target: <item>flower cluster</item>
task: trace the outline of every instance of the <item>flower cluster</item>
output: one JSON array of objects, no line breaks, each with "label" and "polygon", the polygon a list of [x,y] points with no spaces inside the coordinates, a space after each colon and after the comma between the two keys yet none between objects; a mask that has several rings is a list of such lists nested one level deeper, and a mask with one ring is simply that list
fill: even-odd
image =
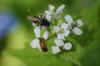
[{"label": "flower cluster", "polygon": [[42,37],[45,41],[46,40],[48,39],[48,31],[45,31],[43,35],[44,36],[41,36],[40,31],[40,26],[36,26],[34,30],[35,36],[36,38],[35,39],[30,42],[32,43],[30,43],[32,48],[38,48],[41,52],[42,50],[40,44],[40,39],[38,39]]},{"label": "flower cluster", "polygon": [[[71,16],[72,15],[67,14],[69,15],[62,16],[64,8],[65,8],[65,5],[64,4],[60,5],[57,9],[54,8],[56,7],[50,4],[49,6],[49,10],[46,10],[45,12],[46,18],[50,23],[51,25],[50,26],[52,29],[51,28],[49,32],[46,28],[48,27],[45,27],[41,26],[43,27],[37,26],[35,26],[34,33],[36,37],[33,41],[32,39],[31,46],[33,48],[39,48],[41,50],[40,46],[40,42],[38,38],[42,37],[42,39],[43,37],[46,41],[49,37],[49,35],[53,35],[55,36],[49,38],[51,39],[54,37],[56,37],[56,39],[54,40],[55,46],[54,44],[51,48],[53,54],[56,54],[62,52],[63,50],[68,51],[72,49],[72,43],[70,42],[65,42],[66,39],[67,41],[68,36],[69,38],[70,33],[74,33],[76,35],[81,35],[82,33],[81,29],[79,28],[84,25],[83,24],[83,23],[81,19],[77,19],[75,22],[73,19]],[[41,30],[43,30],[44,28],[45,30],[44,35],[43,33],[42,31],[43,36],[41,36]],[[64,17],[63,21],[62,18],[62,17]],[[62,20],[62,22],[59,21]],[[33,25],[34,27],[34,22]]]}]

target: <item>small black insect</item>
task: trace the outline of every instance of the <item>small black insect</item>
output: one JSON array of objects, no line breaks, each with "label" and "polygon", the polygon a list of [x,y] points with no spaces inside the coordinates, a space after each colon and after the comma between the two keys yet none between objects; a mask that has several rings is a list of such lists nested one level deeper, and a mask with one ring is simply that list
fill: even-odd
[{"label": "small black insect", "polygon": [[42,51],[47,52],[48,50],[45,39],[41,38],[39,38],[40,40],[40,46],[42,50]]},{"label": "small black insect", "polygon": [[71,31],[76,27],[79,25],[76,23],[72,23],[70,27],[72,27],[70,29]]},{"label": "small black insect", "polygon": [[38,16],[28,16],[28,19],[33,20],[31,21],[38,25],[43,26],[49,27],[50,26],[50,22],[47,20],[45,16],[42,15]]}]

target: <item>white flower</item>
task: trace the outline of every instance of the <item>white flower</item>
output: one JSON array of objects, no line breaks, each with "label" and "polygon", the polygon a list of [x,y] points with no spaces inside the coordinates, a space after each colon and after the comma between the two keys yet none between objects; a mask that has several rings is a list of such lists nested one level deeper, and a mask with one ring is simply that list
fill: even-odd
[{"label": "white flower", "polygon": [[47,15],[46,14],[46,18],[50,23],[51,19],[51,16]]},{"label": "white flower", "polygon": [[54,11],[55,6],[54,8],[54,6],[50,4],[49,6],[49,10],[46,10],[45,13],[48,17],[52,15]]},{"label": "white flower", "polygon": [[60,29],[61,27],[61,31],[63,28],[64,32],[62,33],[66,38],[70,33],[70,28],[69,24],[63,23],[62,22]]},{"label": "white flower", "polygon": [[68,24],[72,24],[73,22],[73,20],[71,16],[70,15],[66,15],[64,18],[66,19],[64,20],[68,22]]},{"label": "white flower", "polygon": [[45,12],[46,16],[50,16],[51,14],[47,9]]},{"label": "white flower", "polygon": [[39,39],[35,39],[33,40],[32,40],[30,44],[32,48],[38,48],[41,52],[40,41]]},{"label": "white flower", "polygon": [[53,46],[52,48],[52,52],[53,54],[57,54],[57,53],[61,52],[60,48],[56,46]]},{"label": "white flower", "polygon": [[81,19],[79,19],[76,21],[78,26],[79,27],[83,26],[83,23]]},{"label": "white flower", "polygon": [[54,9],[55,7],[54,6],[50,4],[49,6],[49,10],[46,10],[46,12],[45,10],[46,18],[50,23],[51,19],[51,15],[54,13]]},{"label": "white flower", "polygon": [[61,39],[64,40],[65,39],[64,36],[66,36],[62,33],[58,33],[57,35],[57,39]]},{"label": "white flower", "polygon": [[68,37],[70,33],[70,30],[65,30],[64,33],[65,37]]},{"label": "white flower", "polygon": [[53,11],[55,7],[51,4],[49,6],[49,10],[52,11]]},{"label": "white flower", "polygon": [[36,37],[39,38],[40,36],[40,27],[36,26],[38,27],[35,27],[34,32]]},{"label": "white flower", "polygon": [[48,31],[45,31],[45,32],[43,36],[43,37],[46,41],[48,38]]},{"label": "white flower", "polygon": [[56,46],[60,47],[64,45],[64,44],[63,40],[55,39],[57,40],[54,40],[56,44]]},{"label": "white flower", "polygon": [[71,50],[72,49],[72,45],[69,41],[69,43],[65,43],[64,47],[62,48],[65,50]]},{"label": "white flower", "polygon": [[53,31],[57,33],[58,31],[59,33],[60,28],[58,26],[54,26],[53,29]]},{"label": "white flower", "polygon": [[61,28],[68,29],[69,27],[69,25],[65,23],[62,23],[61,26]]},{"label": "white flower", "polygon": [[72,31],[75,33],[73,34],[80,35],[82,34],[82,32],[79,28],[75,27]]},{"label": "white flower", "polygon": [[[62,22],[62,25],[61,22],[63,20],[59,21],[59,20],[62,16],[63,10],[65,7],[65,5],[63,4],[59,6],[56,10],[55,12],[55,6],[54,6],[50,4],[49,7],[49,9],[45,11],[45,15],[47,20],[50,22],[52,22],[51,20],[54,19],[53,21],[57,20],[59,23],[55,25],[54,24],[53,22],[51,27],[50,29],[50,31],[52,27],[53,31],[54,32],[50,34],[52,35],[55,35],[56,33],[56,40],[55,38],[54,43],[57,44],[50,49],[52,49],[52,53],[55,54],[60,53],[62,49],[68,51],[66,50],[71,50],[72,49],[72,45],[71,42],[65,43],[64,44],[64,40],[67,41],[64,39],[68,38],[69,34],[72,32],[77,35],[81,35],[82,33],[81,29],[78,28],[81,27],[83,24],[81,19],[76,20],[76,21],[75,23],[71,15],[66,15],[64,16],[65,22]],[[43,35],[41,37],[40,33],[40,29],[43,30],[41,29],[45,30],[47,28],[45,26],[41,27],[43,26],[39,27],[41,26],[36,26],[33,22],[32,26],[33,25],[34,28],[35,26],[34,33],[36,37],[36,39],[32,40],[32,42],[30,44],[32,48],[37,48],[41,51],[42,50],[40,46],[40,39],[38,38],[43,38],[45,40],[49,39],[48,38],[48,31],[45,31]],[[33,18],[30,16],[27,18],[31,20]]]},{"label": "white flower", "polygon": [[53,11],[47,11],[46,9],[45,13],[47,17],[50,17],[53,13]]},{"label": "white flower", "polygon": [[32,40],[30,44],[32,48],[37,48],[38,47],[40,43],[39,44],[39,39],[35,39],[33,40]]},{"label": "white flower", "polygon": [[57,34],[57,39],[65,39],[65,37],[66,37],[70,34],[69,25],[65,23],[62,23],[60,27],[56,26],[53,27],[54,32],[58,33]]},{"label": "white flower", "polygon": [[33,25],[31,26],[36,27],[36,24],[34,23],[31,24]]},{"label": "white flower", "polygon": [[61,5],[60,5],[56,11],[56,14],[58,14],[62,12],[65,7],[65,5],[63,4]]}]

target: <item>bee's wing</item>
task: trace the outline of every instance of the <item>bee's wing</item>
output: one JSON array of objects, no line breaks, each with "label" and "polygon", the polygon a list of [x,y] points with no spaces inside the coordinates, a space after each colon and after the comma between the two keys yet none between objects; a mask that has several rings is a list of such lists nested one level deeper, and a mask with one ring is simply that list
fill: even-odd
[{"label": "bee's wing", "polygon": [[32,16],[30,16],[26,17],[30,20],[32,20]]},{"label": "bee's wing", "polygon": [[33,21],[34,22],[40,22],[40,19],[36,17],[32,16],[28,16],[28,19]]}]

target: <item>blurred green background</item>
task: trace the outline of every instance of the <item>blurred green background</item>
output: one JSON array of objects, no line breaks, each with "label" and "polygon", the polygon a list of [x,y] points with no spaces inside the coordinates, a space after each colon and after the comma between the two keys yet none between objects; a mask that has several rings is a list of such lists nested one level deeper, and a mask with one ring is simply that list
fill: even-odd
[{"label": "blurred green background", "polygon": [[[16,18],[17,22],[19,25],[19,26],[12,28],[12,30],[8,32],[6,36],[2,39],[0,41],[0,66],[100,66],[100,0],[0,0],[0,12],[11,12]],[[50,52],[52,51],[46,52],[48,53],[38,51],[37,49],[33,49],[30,47],[30,43],[33,38],[34,40],[34,36],[32,24],[27,18],[28,15],[33,15],[37,16],[43,13],[44,13],[44,11],[48,9],[48,5],[51,4],[52,4],[56,6],[57,7],[62,4],[65,4],[66,6],[65,11],[64,9],[64,14],[71,14],[74,19],[79,18],[81,18],[83,21],[84,25],[81,29],[83,30],[83,34],[80,36],[71,36],[74,48],[73,51],[69,52],[63,52],[65,53],[55,55]],[[48,41],[49,44],[51,44],[54,42],[50,42],[54,39]],[[16,25],[17,24],[13,25],[16,26]],[[1,20],[0,22],[2,22]]]}]

